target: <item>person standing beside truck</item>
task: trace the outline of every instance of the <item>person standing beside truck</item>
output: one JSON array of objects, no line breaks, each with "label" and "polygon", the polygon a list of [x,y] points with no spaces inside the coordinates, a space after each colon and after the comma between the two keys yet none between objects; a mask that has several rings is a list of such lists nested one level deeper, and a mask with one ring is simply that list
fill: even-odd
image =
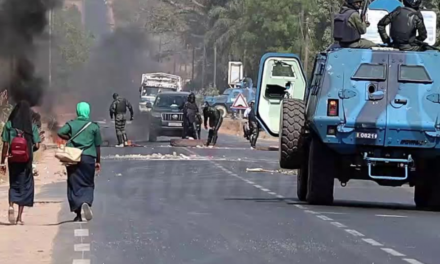
[{"label": "person standing beside truck", "polygon": [[188,97],[187,102],[184,103],[183,110],[183,138],[191,137],[195,139],[199,139],[197,134],[197,114],[199,114],[199,110],[197,105],[196,102],[195,94],[194,93],[190,93]]},{"label": "person standing beside truck", "polygon": [[129,118],[132,122],[134,113],[132,106],[128,100],[119,96],[116,92],[113,95],[113,101],[110,107],[110,118],[115,120],[115,127],[118,144],[116,147],[123,147],[128,144],[128,140],[125,129],[126,121],[125,114],[126,116],[127,107],[130,112],[131,117]]},{"label": "person standing beside truck", "polygon": [[254,101],[251,101],[250,105],[250,109],[248,113],[247,112],[248,121],[250,132],[250,138],[251,148],[254,149],[255,149],[257,140],[259,136],[259,132],[260,128],[257,118],[256,120],[254,105],[255,107],[255,105]]}]

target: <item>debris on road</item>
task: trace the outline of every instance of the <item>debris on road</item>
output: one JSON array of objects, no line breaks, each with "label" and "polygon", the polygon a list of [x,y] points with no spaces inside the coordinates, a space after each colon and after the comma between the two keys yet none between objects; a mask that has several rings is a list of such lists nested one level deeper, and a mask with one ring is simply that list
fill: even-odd
[{"label": "debris on road", "polygon": [[248,168],[247,167],[246,172],[260,172],[275,173],[283,174],[288,175],[297,175],[297,171],[295,170],[280,170],[282,169],[274,170],[269,170],[261,168]]}]

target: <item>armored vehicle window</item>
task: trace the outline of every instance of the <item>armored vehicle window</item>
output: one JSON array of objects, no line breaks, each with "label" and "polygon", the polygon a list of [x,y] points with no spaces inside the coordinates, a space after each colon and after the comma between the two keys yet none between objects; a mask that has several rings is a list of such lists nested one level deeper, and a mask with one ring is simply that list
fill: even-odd
[{"label": "armored vehicle window", "polygon": [[382,81],[386,80],[386,69],[384,64],[361,64],[352,78],[352,79],[365,80],[382,80]]},{"label": "armored vehicle window", "polygon": [[432,81],[428,74],[426,70],[423,66],[420,66],[400,65],[399,76],[399,82],[406,82],[427,83],[432,83]]},{"label": "armored vehicle window", "polygon": [[277,62],[273,65],[272,72],[272,76],[275,77],[295,77],[295,74],[293,70],[291,65],[286,63],[281,62]]}]

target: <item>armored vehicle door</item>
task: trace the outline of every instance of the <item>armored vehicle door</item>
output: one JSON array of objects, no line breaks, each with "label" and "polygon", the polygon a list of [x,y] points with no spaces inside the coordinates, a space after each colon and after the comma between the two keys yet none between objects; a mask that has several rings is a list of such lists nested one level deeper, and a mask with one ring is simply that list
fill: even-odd
[{"label": "armored vehicle door", "polygon": [[343,76],[338,77],[343,81],[342,88],[339,92],[339,98],[342,99],[342,104],[344,116],[344,123],[338,127],[338,133],[347,135],[341,139],[345,143],[350,144],[354,143],[364,145],[384,145],[387,116],[387,112],[388,100],[387,96],[389,56],[387,52],[378,51],[352,50],[344,50],[339,52],[338,56],[333,56],[329,61],[335,69],[337,65],[344,67]]},{"label": "armored vehicle door", "polygon": [[269,53],[264,55],[261,59],[259,67],[259,74],[256,95],[256,116],[263,128],[272,136],[278,137],[280,125],[280,112],[283,99],[287,97],[304,100],[304,96],[306,88],[306,77],[303,71],[300,59],[297,55],[293,54]]},{"label": "armored vehicle door", "polygon": [[440,122],[439,118],[440,108],[440,87],[434,83],[438,75],[438,64],[440,60],[437,56],[433,56],[432,52],[393,52],[390,56],[388,95],[389,100],[387,124],[386,139],[385,146],[391,146],[425,148],[432,148],[436,146],[437,139],[440,135]]}]

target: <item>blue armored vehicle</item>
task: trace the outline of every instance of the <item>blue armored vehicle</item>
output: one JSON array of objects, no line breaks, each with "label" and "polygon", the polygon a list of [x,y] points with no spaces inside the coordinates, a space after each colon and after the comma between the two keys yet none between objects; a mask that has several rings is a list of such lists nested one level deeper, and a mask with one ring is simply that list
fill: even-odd
[{"label": "blue armored vehicle", "polygon": [[263,56],[260,63],[256,102],[257,116],[263,128],[271,135],[279,138],[279,161],[281,169],[298,169],[297,184],[297,193],[299,200],[314,204],[329,204],[333,203],[334,179],[338,179],[344,187],[350,179],[371,180],[383,186],[400,186],[407,184],[415,187],[415,202],[418,207],[440,209],[440,77],[438,70],[440,63],[440,51],[408,52],[381,47],[370,49],[330,49],[316,55],[312,78],[307,82],[298,55],[270,53]]}]

